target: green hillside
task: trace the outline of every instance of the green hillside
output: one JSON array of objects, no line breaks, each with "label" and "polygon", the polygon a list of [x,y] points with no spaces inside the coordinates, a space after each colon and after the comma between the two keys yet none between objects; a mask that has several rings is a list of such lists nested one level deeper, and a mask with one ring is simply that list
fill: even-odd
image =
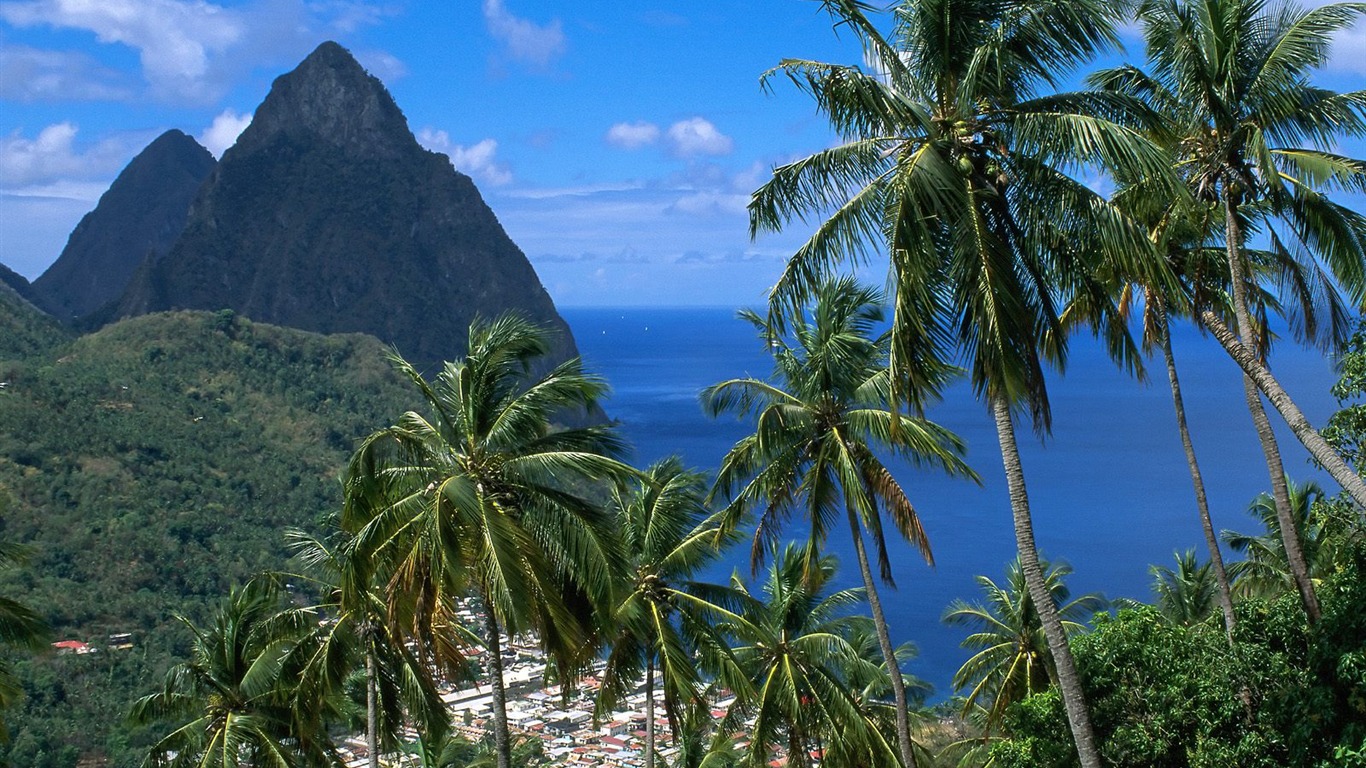
[{"label": "green hillside", "polygon": [[[233,584],[262,569],[282,567],[286,559],[281,529],[310,526],[339,503],[336,478],[357,438],[394,419],[410,393],[391,370],[379,341],[362,335],[325,336],[249,322],[226,312],[147,315],[117,324],[11,367],[11,379],[0,395],[0,506],[4,538],[31,546],[33,560],[24,572],[5,574],[3,592],[41,609],[57,631],[57,640],[77,639],[103,649],[92,655],[52,655],[20,666],[29,679],[29,699],[12,713],[10,756],[16,765],[72,765],[75,758],[115,757],[111,765],[134,765],[137,756],[123,753],[122,719],[135,693],[142,693],[187,634],[172,616],[178,612],[197,618]],[[132,632],[133,649],[110,649],[109,636]]]},{"label": "green hillside", "polygon": [[0,264],[0,381],[6,380],[9,372],[4,366],[20,359],[43,353],[68,340],[70,336],[55,320],[38,309],[4,279],[9,276],[21,282],[23,280]]}]

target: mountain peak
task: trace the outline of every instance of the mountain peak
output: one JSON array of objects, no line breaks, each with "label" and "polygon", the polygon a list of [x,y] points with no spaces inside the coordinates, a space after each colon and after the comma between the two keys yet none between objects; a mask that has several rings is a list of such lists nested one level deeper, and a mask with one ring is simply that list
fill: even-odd
[{"label": "mountain peak", "polygon": [[64,322],[85,316],[118,298],[149,251],[164,255],[185,226],[191,201],[216,162],[211,153],[182,131],[172,129],[161,134],[130,161],[92,210],[76,226],[59,258],[33,283],[32,291],[35,302]]},{"label": "mountain peak", "polygon": [[265,100],[256,111],[252,122],[238,139],[237,146],[247,148],[258,147],[282,135],[311,142],[319,139],[335,145],[394,151],[399,147],[415,145],[403,115],[382,83],[367,72],[345,48],[329,40],[321,44],[292,71],[277,78]]}]

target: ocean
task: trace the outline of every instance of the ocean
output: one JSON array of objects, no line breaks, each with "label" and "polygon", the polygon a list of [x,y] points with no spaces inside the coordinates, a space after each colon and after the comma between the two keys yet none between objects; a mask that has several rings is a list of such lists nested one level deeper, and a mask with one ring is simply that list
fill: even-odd
[{"label": "ocean", "polygon": [[[1204,546],[1161,357],[1148,361],[1148,381],[1139,382],[1116,367],[1089,336],[1073,339],[1067,373],[1049,377],[1054,429],[1041,441],[1024,422],[1017,429],[1039,547],[1046,559],[1069,562],[1075,572],[1068,582],[1074,595],[1087,592],[1152,601],[1150,564],[1173,565],[1173,552]],[[713,420],[703,414],[697,395],[704,387],[733,377],[768,377],[772,365],[752,327],[736,318],[734,308],[566,308],[561,313],[570,324],[588,369],[607,378],[613,393],[604,405],[634,446],[634,460],[639,466],[678,453],[694,468],[710,471],[751,426],[729,415]],[[934,701],[952,695],[951,676],[970,654],[959,646],[967,631],[940,622],[946,607],[956,598],[975,601],[980,593],[973,576],[984,573],[999,584],[1015,550],[1010,510],[993,422],[965,382],[952,387],[927,417],[957,432],[968,444],[968,461],[982,477],[982,485],[898,464],[893,471],[916,506],[931,543],[937,566],[931,569],[907,543],[889,540],[897,589],[881,591],[894,643],[913,641],[920,653],[906,669],[935,686]],[[1185,324],[1174,330],[1174,347],[1195,446],[1205,478],[1215,529],[1257,530],[1246,510],[1254,496],[1270,488],[1266,469],[1243,399],[1239,370],[1214,341]],[[1321,425],[1337,406],[1328,389],[1336,379],[1331,362],[1319,352],[1282,340],[1272,351],[1272,368],[1314,425]],[[1330,494],[1338,490],[1328,477],[1311,466],[1301,445],[1283,428],[1278,431],[1287,472],[1295,480],[1316,479]],[[827,544],[842,563],[837,586],[861,586],[848,533],[840,529]],[[734,569],[749,577],[748,546],[732,549],[708,577],[724,581]],[[789,538],[802,538],[806,532],[794,521]]]}]

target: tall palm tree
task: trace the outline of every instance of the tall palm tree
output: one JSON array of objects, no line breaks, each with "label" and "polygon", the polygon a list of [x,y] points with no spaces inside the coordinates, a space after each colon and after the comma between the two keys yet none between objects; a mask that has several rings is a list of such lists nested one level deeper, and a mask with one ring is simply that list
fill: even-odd
[{"label": "tall palm tree", "polygon": [[564,413],[587,413],[607,389],[602,381],[583,372],[579,359],[569,360],[534,378],[528,372],[548,352],[547,331],[518,316],[508,314],[491,321],[476,320],[470,327],[467,357],[447,363],[431,383],[395,354],[394,363],[419,390],[429,415],[411,411],[363,441],[349,465],[345,528],[356,532],[357,549],[378,560],[380,572],[390,574],[387,599],[390,616],[406,617],[402,635],[430,642],[433,661],[456,675],[463,664],[453,600],[471,590],[482,602],[498,768],[510,768],[511,738],[506,718],[501,638],[534,629],[561,676],[570,680],[594,654],[593,606],[606,606],[618,563],[608,517],[599,501],[606,479],[628,475],[632,470],[613,458],[623,446],[610,425],[554,429],[551,420]]},{"label": "tall palm tree", "polygon": [[[843,517],[849,527],[884,660],[890,670],[899,669],[864,541],[865,532],[874,545],[881,580],[894,586],[882,519],[885,511],[901,536],[915,545],[929,563],[933,563],[929,542],[917,513],[903,489],[876,453],[880,449],[919,465],[934,465],[952,474],[977,478],[961,458],[963,445],[957,436],[936,424],[895,411],[891,403],[890,378],[886,369],[886,335],[875,332],[882,317],[879,295],[847,278],[829,280],[816,289],[809,319],[803,313],[784,319],[785,334],[752,312],[742,312],[768,342],[776,364],[772,380],[734,379],[716,384],[702,392],[704,407],[714,416],[730,411],[756,415],[756,432],[738,442],[724,458],[716,480],[716,493],[733,499],[723,512],[732,527],[747,510],[761,508],[751,555],[756,568],[787,517],[798,511],[810,527],[808,555],[815,559],[828,532]],[[906,697],[900,674],[891,674],[900,754],[906,766],[915,765]]]},{"label": "tall palm tree", "polygon": [[[721,621],[721,628],[736,639],[732,652],[746,679],[735,690],[737,697],[721,726],[723,730],[744,729],[750,740],[743,764],[756,767],[768,763],[772,748],[785,747],[789,767],[811,768],[810,752],[824,754],[823,765],[891,765],[898,762],[897,745],[885,739],[875,720],[870,719],[851,683],[879,666],[860,656],[851,639],[860,624],[867,624],[867,618],[850,615],[850,610],[864,599],[861,588],[825,593],[835,571],[834,557],[810,553],[810,546],[788,545],[770,564],[761,597],[752,594],[736,576],[731,583],[745,599],[740,615]],[[847,670],[861,667],[855,676]]]},{"label": "tall palm tree", "polygon": [[[1019,557],[1007,565],[1005,581],[1000,586],[984,574],[974,577],[983,593],[983,602],[969,603],[957,598],[946,610],[943,620],[948,624],[970,628],[974,632],[962,641],[962,646],[976,652],[959,669],[952,680],[956,690],[970,689],[962,709],[965,717],[979,706],[985,710],[984,738],[999,725],[1007,707],[1056,683],[1057,673],[1043,630],[1040,614],[1026,584]],[[1065,562],[1053,565],[1041,560],[1050,601],[1056,606],[1069,637],[1085,631],[1085,621],[1107,605],[1103,596],[1092,593],[1073,598],[1064,581],[1073,571]]]},{"label": "tall palm tree", "polygon": [[[1050,93],[1064,73],[1112,45],[1125,4],[1086,0],[908,0],[895,7],[895,28],[888,42],[854,0],[825,1],[838,23],[854,31],[876,70],[801,60],[786,60],[776,69],[813,97],[846,143],[774,170],[774,178],[755,192],[749,208],[752,232],[781,229],[793,218],[822,217],[812,237],[794,254],[770,297],[775,312],[800,305],[836,264],[886,252],[894,288],[891,357],[895,388],[912,407],[927,390],[922,362],[954,345],[964,356],[975,393],[989,407],[996,423],[1023,570],[1042,615],[1079,757],[1086,768],[1100,765],[1088,712],[1060,618],[1050,604],[1034,541],[1031,513],[1015,435],[1014,414],[1028,411],[1037,430],[1047,431],[1051,420],[1043,367],[1065,363],[1067,341],[1058,312],[1078,292],[1095,290],[1097,274],[1107,269],[1133,276],[1159,270],[1144,232],[1073,175],[1082,165],[1126,166],[1155,177],[1168,173],[1163,154],[1125,121],[1142,115],[1131,99],[1110,93]],[[1131,365],[1137,365],[1136,349],[1111,317],[1100,317],[1104,339]]]},{"label": "tall palm tree", "polygon": [[717,545],[728,538],[705,505],[706,479],[702,474],[686,470],[678,457],[669,457],[653,464],[631,488],[616,488],[613,499],[629,581],[614,602],[607,661],[595,707],[598,715],[612,710],[644,677],[646,710],[645,767],[654,768],[656,751],[655,716],[655,675],[660,672],[665,708],[675,741],[679,740],[681,724],[704,706],[704,682],[699,668],[698,643],[706,643],[711,651],[722,651],[726,641],[713,628],[718,619],[730,614],[726,604],[734,602],[726,587],[695,581],[695,574],[721,552]]},{"label": "tall palm tree", "polygon": [[[30,607],[12,598],[0,597],[0,643],[13,649],[37,652],[46,650],[50,632],[48,625],[39,614]],[[8,742],[9,735],[2,712],[16,703],[23,694],[22,688],[6,661],[0,660],[0,742]],[[17,567],[25,562],[28,553],[22,546],[6,541],[0,541],[0,569]]]},{"label": "tall palm tree", "polygon": [[[334,545],[300,532],[286,534],[308,573],[289,576],[295,583],[311,583],[323,593],[323,600],[313,609],[326,618],[300,642],[297,650],[302,668],[295,694],[304,704],[323,701],[343,690],[348,679],[359,666],[364,671],[367,752],[370,768],[378,768],[380,752],[398,749],[400,731],[405,722],[413,722],[428,739],[441,739],[450,723],[429,668],[405,645],[387,616],[382,586],[370,567],[371,563],[356,551],[353,540],[343,534]],[[468,643],[478,642],[471,636]]]},{"label": "tall palm tree", "polygon": [[181,618],[193,634],[191,660],[173,666],[167,673],[161,690],[137,700],[129,716],[132,724],[147,725],[168,721],[183,722],[153,745],[144,766],[195,766],[199,768],[293,768],[297,766],[329,764],[337,758],[325,730],[309,717],[300,719],[291,685],[300,670],[292,662],[291,651],[318,619],[310,610],[282,609],[279,592],[271,581],[258,579],[233,590],[220,607],[211,626],[204,630]]},{"label": "tall palm tree", "polygon": [[[1366,188],[1366,163],[1326,151],[1338,135],[1366,135],[1366,92],[1340,94],[1310,85],[1309,74],[1326,62],[1333,35],[1366,11],[1366,3],[1342,3],[1306,11],[1291,3],[1270,5],[1263,0],[1147,0],[1140,9],[1151,73],[1131,68],[1129,77],[1147,91],[1171,93],[1178,125],[1184,172],[1198,200],[1216,207],[1221,213],[1235,325],[1231,331],[1212,308],[1202,308],[1202,319],[1245,370],[1244,394],[1263,448],[1292,573],[1309,619],[1316,620],[1319,610],[1292,525],[1280,451],[1262,405],[1259,385],[1277,407],[1294,404],[1265,369],[1257,364],[1264,331],[1253,322],[1248,299],[1255,276],[1246,253],[1247,238],[1259,229],[1275,249],[1310,262],[1333,275],[1359,302],[1366,294],[1366,218],[1328,200],[1325,192]],[[1286,418],[1303,442],[1361,504],[1366,504],[1366,486],[1326,445],[1301,416]]]},{"label": "tall palm tree", "polygon": [[1218,586],[1215,581],[1210,563],[1199,564],[1193,549],[1176,554],[1176,568],[1154,565],[1149,569],[1154,579],[1153,588],[1157,596],[1157,608],[1162,617],[1171,624],[1188,627],[1202,623],[1214,610]]}]

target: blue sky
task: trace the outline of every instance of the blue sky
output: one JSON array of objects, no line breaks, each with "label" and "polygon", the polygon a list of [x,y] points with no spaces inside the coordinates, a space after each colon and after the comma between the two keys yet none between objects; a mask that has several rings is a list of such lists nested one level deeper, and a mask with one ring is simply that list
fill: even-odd
[{"label": "blue sky", "polygon": [[[0,261],[32,280],[59,254],[68,234],[129,159],[161,131],[179,127],[219,154],[247,122],[276,76],[287,71],[323,40],[338,40],[388,86],[422,144],[450,155],[455,166],[472,176],[511,236],[527,254],[559,305],[739,305],[759,302],[804,234],[803,230],[749,240],[743,205],[773,166],[827,146],[832,138],[806,97],[780,81],[769,94],[759,87],[760,74],[786,56],[853,62],[860,54],[850,35],[838,36],[813,0],[667,3],[619,0],[579,3],[509,0],[442,2],[325,0],[0,0]],[[1359,27],[1343,38],[1321,83],[1339,89],[1361,88],[1366,77],[1366,31]],[[1139,58],[1142,45],[1132,39],[1129,58]]]}]

